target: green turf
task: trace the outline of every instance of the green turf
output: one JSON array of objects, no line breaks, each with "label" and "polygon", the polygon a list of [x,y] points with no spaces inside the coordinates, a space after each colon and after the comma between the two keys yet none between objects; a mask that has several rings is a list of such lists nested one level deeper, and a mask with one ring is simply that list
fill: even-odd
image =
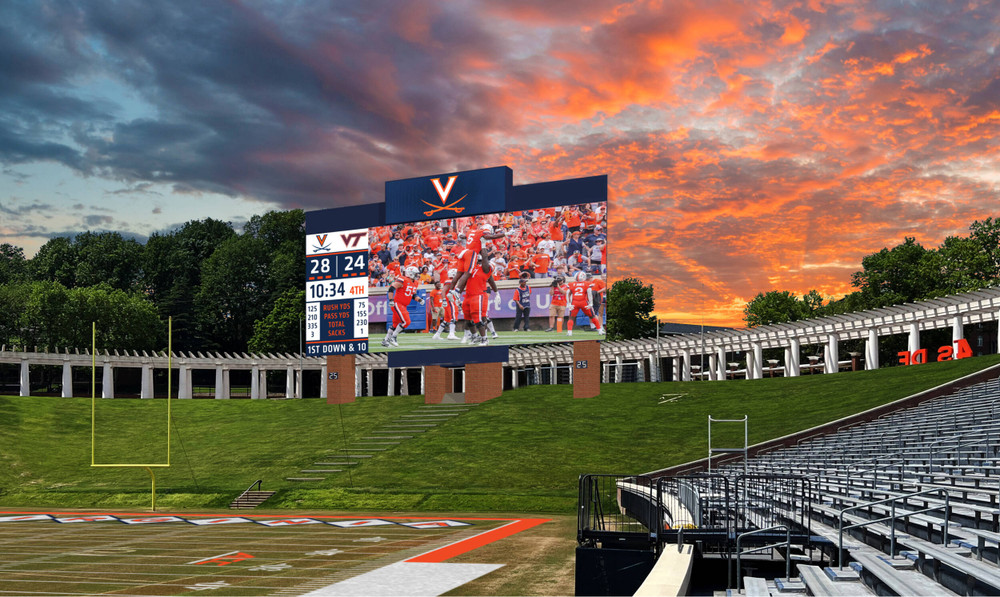
[{"label": "green turf", "polygon": [[[582,473],[642,473],[706,456],[708,417],[750,417],[751,444],[820,424],[914,393],[1000,361],[1000,355],[876,371],[746,381],[631,384],[604,384],[599,398],[573,400],[571,386],[534,386],[511,391],[367,460],[347,473],[334,474],[319,484],[306,486],[285,480],[344,445],[344,430],[350,443],[422,406],[422,396],[362,398],[352,404],[331,406],[320,400],[178,400],[172,403],[174,427],[171,468],[157,471],[158,505],[171,508],[223,507],[255,479],[264,478],[264,488],[280,490],[267,507],[375,510],[573,512],[578,475]],[[141,507],[149,505],[149,478],[144,470],[90,469],[90,399],[4,397],[0,399],[0,506],[101,507]],[[100,460],[132,462],[163,456],[164,400],[98,400]],[[715,445],[742,445],[742,426],[713,428]],[[677,398],[666,403],[664,394]]]},{"label": "green turf", "polygon": [[[490,345],[503,345],[514,346],[522,344],[529,344],[563,342],[583,340],[601,340],[605,337],[588,328],[575,327],[572,336],[568,336],[566,332],[548,332],[534,329],[524,332],[500,331],[497,338],[489,338]],[[425,350],[443,348],[457,348],[468,345],[461,344],[460,340],[446,340],[447,333],[443,334],[441,339],[437,340],[433,339],[433,332],[429,333],[417,332],[413,333],[403,332],[397,339],[400,347],[387,349],[379,345],[385,333],[372,335],[368,350],[373,353],[390,351],[411,350]],[[461,338],[464,329],[460,323],[456,330],[456,335]]]}]

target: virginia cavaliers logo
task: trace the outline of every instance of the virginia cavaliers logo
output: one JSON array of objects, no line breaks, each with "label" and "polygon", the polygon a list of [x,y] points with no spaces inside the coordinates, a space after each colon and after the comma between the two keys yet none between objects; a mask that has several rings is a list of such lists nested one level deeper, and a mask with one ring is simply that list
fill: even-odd
[{"label": "virginia cavaliers logo", "polygon": [[330,251],[330,246],[326,244],[327,234],[322,235],[316,235],[316,239],[318,242],[319,246],[314,246],[313,249],[315,251]]},{"label": "virginia cavaliers logo", "polygon": [[464,211],[464,207],[454,207],[468,195],[466,194],[449,204],[448,199],[458,176],[449,176],[447,182],[443,187],[440,178],[432,179],[431,181],[442,203],[440,207],[426,201],[421,201],[433,209],[423,212],[425,216],[429,217],[441,211],[451,211],[457,213]]}]

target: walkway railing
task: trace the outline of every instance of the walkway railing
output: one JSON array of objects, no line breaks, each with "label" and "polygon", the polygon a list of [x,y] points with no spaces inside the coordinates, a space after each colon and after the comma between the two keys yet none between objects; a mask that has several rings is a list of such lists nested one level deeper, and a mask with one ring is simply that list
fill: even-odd
[{"label": "walkway railing", "polygon": [[[931,489],[923,491],[866,503],[846,508],[839,512],[838,563],[839,568],[843,570],[844,560],[843,537],[845,531],[881,522],[890,521],[890,547],[889,554],[895,557],[896,531],[896,520],[907,519],[911,516],[934,511],[944,510],[944,517],[942,524],[943,544],[948,545],[948,527],[951,514],[950,498],[948,492],[943,489]],[[901,514],[896,513],[896,502],[914,497],[931,494],[938,494],[944,496],[944,504],[915,511],[907,511]],[[844,525],[845,512],[863,509],[886,503],[890,503],[890,515],[881,518],[868,520],[848,526]]]}]

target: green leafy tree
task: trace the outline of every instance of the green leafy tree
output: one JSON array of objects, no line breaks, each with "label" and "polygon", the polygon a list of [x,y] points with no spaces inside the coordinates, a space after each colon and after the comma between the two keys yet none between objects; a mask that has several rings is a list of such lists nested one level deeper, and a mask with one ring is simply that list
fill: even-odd
[{"label": "green leafy tree", "polygon": [[142,246],[135,239],[127,239],[117,232],[85,232],[76,236],[73,242],[78,257],[75,281],[75,287],[95,286],[99,284],[106,284],[113,288],[125,291],[133,290],[140,279]]},{"label": "green leafy tree", "polygon": [[984,222],[974,221],[970,228],[970,238],[978,244],[982,252],[986,257],[983,267],[982,277],[987,285],[993,285],[1000,284],[1000,219],[987,218]]},{"label": "green leafy tree", "polygon": [[205,348],[229,351],[246,351],[254,330],[254,323],[270,311],[268,284],[269,249],[263,240],[245,234],[228,238],[204,261],[200,285],[195,296],[196,315]]},{"label": "green leafy tree", "polygon": [[990,256],[983,248],[976,239],[969,237],[948,237],[938,250],[940,273],[938,278],[939,294],[946,294],[971,291],[990,285],[993,281],[991,277],[992,264]]},{"label": "green leafy tree", "polygon": [[932,295],[939,282],[940,265],[935,254],[926,249],[911,237],[907,237],[903,243],[891,249],[883,249],[876,253],[866,256],[862,261],[862,271],[856,272],[852,275],[852,285],[858,289],[866,309],[878,308],[890,305],[916,301]]},{"label": "green leafy tree", "polygon": [[304,287],[305,257],[303,246],[305,230],[305,217],[302,209],[288,211],[270,211],[261,216],[253,216],[244,228],[244,234],[260,240],[269,248],[271,253],[266,286],[271,304],[287,291],[293,289],[300,289]]},{"label": "green leafy tree", "polygon": [[258,353],[278,352],[297,353],[300,349],[300,326],[305,317],[305,290],[289,289],[280,296],[267,316],[256,321],[254,327],[254,334],[249,343],[249,350]]},{"label": "green leafy tree", "polygon": [[90,347],[92,340],[92,322],[96,323],[98,345],[105,348],[132,350],[155,350],[165,345],[166,331],[151,301],[139,295],[112,288],[105,284],[92,287],[68,289],[54,281],[35,281],[0,286],[0,301],[12,308],[0,310],[0,343],[41,349],[78,348]]},{"label": "green leafy tree", "polygon": [[8,243],[2,243],[0,246],[0,285],[23,280],[27,273],[27,262],[25,258],[23,249]]},{"label": "green leafy tree", "polygon": [[607,295],[607,339],[612,340],[634,339],[653,336],[656,332],[656,318],[651,315],[654,306],[653,285],[644,285],[640,279],[628,277],[612,283]]},{"label": "green leafy tree", "polygon": [[56,282],[65,287],[73,287],[76,283],[76,271],[79,258],[78,252],[69,237],[57,237],[51,239],[41,246],[38,252],[30,261],[29,270],[33,279],[39,281],[49,281]]},{"label": "green leafy tree", "polygon": [[748,327],[755,327],[777,323],[796,321],[803,318],[806,312],[804,303],[800,302],[795,294],[788,291],[770,291],[766,293],[759,293],[747,303],[744,309],[744,320]]},{"label": "green leafy tree", "polygon": [[145,245],[142,258],[143,279],[141,284],[145,293],[153,300],[162,319],[173,317],[173,344],[176,350],[194,350],[206,345],[198,326],[194,299],[201,282],[202,265],[221,243],[236,235],[229,223],[208,218],[203,220],[189,221],[179,228],[166,234],[154,233]]}]

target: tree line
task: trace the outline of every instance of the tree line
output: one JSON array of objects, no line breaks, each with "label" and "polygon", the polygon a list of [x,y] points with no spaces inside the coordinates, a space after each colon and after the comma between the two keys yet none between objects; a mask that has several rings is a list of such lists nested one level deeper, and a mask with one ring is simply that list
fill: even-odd
[{"label": "tree line", "polygon": [[[153,234],[144,245],[117,232],[85,232],[74,236],[55,237],[44,244],[33,258],[26,259],[22,248],[6,243],[0,245],[0,344],[41,349],[83,348],[91,346],[91,322],[96,322],[98,348],[134,350],[164,350],[167,345],[167,317],[173,317],[173,350],[239,352],[298,351],[297,312],[304,310],[301,296],[304,279],[304,213],[301,209],[254,215],[238,233],[230,223],[209,218],[190,221],[169,232]],[[273,330],[264,324],[277,306],[293,313],[284,317],[296,321],[292,330]]]},{"label": "tree line", "polygon": [[879,308],[981,289],[1000,284],[1000,220],[988,219],[970,224],[969,235],[948,237],[939,247],[927,249],[910,236],[893,248],[884,248],[863,258],[860,270],[852,274],[851,283],[856,290],[839,299],[825,298],[817,291],[812,290],[800,297],[789,291],[772,291],[757,294],[744,308],[744,320],[748,327],[753,327]]}]

